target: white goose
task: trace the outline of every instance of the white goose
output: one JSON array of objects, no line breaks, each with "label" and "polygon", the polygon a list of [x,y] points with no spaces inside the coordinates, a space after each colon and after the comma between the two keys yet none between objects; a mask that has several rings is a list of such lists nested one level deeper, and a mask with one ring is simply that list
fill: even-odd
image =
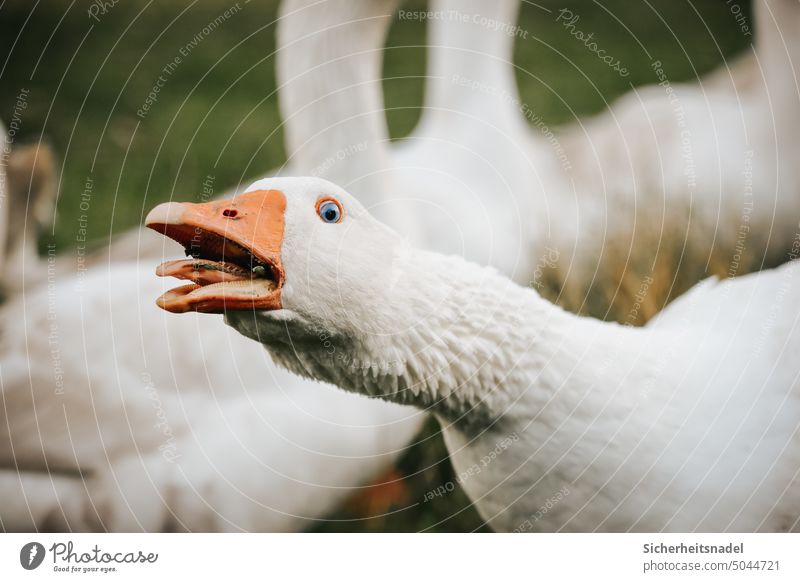
[{"label": "white goose", "polygon": [[[0,454],[5,469],[19,470],[23,478],[4,482],[1,521],[8,530],[57,529],[128,531],[292,531],[312,526],[357,487],[391,464],[417,430],[419,415],[399,407],[352,396],[281,372],[266,360],[263,353],[220,325],[202,329],[198,320],[169,321],[157,314],[151,297],[164,289],[153,281],[152,270],[126,263],[109,269],[95,268],[83,278],[68,278],[7,303],[0,312],[4,333],[2,348],[2,404]],[[128,289],[151,293],[138,299],[129,297]]]},{"label": "white goose", "polygon": [[[800,94],[795,83],[800,46],[791,33],[800,21],[800,4],[760,1],[756,4],[758,70],[755,80],[747,60],[730,73],[724,65],[707,83],[670,84],[670,71],[654,65],[653,78],[664,85],[638,88],[617,101],[608,111],[554,133],[546,126],[527,123],[540,121],[535,103],[520,102],[511,65],[518,1],[437,0],[431,8],[446,16],[429,25],[430,54],[424,113],[417,129],[398,146],[392,157],[400,173],[413,175],[414,193],[429,209],[418,227],[431,229],[421,240],[427,248],[457,253],[483,264],[490,264],[518,280],[528,282],[535,263],[554,248],[579,276],[591,275],[606,242],[616,239],[629,242],[635,232],[678,229],[682,235],[690,218],[701,254],[714,246],[730,251],[745,228],[749,230],[745,246],[756,255],[782,250],[792,237],[798,218],[797,201],[800,196],[800,173],[794,163],[800,146]],[[427,243],[444,237],[444,245]]]},{"label": "white goose", "polygon": [[[704,282],[678,300],[645,328],[628,327],[571,315],[489,269],[449,256],[413,249],[339,187],[314,177],[259,180],[235,199],[205,204],[164,204],[151,211],[146,223],[203,257],[163,264],[159,274],[193,279],[196,283],[167,292],[157,301],[166,311],[223,313],[232,327],[267,347],[277,363],[298,374],[336,384],[351,391],[433,411],[441,423],[457,476],[484,519],[496,530],[627,531],[800,531],[800,430],[799,334],[800,262],[734,280]],[[334,358],[318,340],[323,329],[338,352]],[[260,273],[241,270],[255,260],[269,267]],[[791,259],[800,254],[800,237],[793,245]]]},{"label": "white goose", "polygon": [[503,0],[488,3],[477,0],[433,0],[430,9],[443,16],[429,22],[427,74],[422,116],[412,134],[395,145],[392,158],[398,175],[413,185],[404,189],[413,194],[418,207],[416,214],[425,217],[417,226],[422,232],[415,242],[428,249],[461,255],[480,264],[491,265],[517,280],[528,281],[542,249],[529,243],[539,233],[553,209],[539,205],[539,194],[552,184],[551,153],[545,144],[532,143],[529,127],[514,103],[519,103],[512,64],[514,36],[499,28],[494,30],[484,23],[491,22],[513,26],[517,17],[520,0]]},{"label": "white goose", "polygon": [[[307,528],[334,508],[347,495],[391,464],[417,431],[424,416],[413,410],[348,394],[330,387],[304,381],[276,369],[258,348],[221,324],[211,329],[197,321],[168,318],[152,304],[152,297],[161,287],[152,277],[152,264],[114,261],[94,265],[86,274],[70,275],[49,259],[31,267],[45,273],[46,283],[23,295],[13,296],[2,308],[0,431],[0,521],[5,530],[53,529],[164,530],[254,530],[283,531]],[[354,40],[351,49],[357,52],[383,40],[360,35],[364,22],[348,23],[354,11],[335,34],[322,31],[313,38],[323,44],[340,36]],[[385,13],[379,3],[359,3],[362,18],[378,19]],[[328,89],[337,88],[337,76],[330,76]],[[158,249],[164,253],[163,237],[155,237]],[[347,105],[357,112],[358,101]],[[304,50],[301,44],[285,50]]]},{"label": "white goose", "polygon": [[[422,238],[423,241],[433,239],[433,241],[430,246],[447,249],[448,245],[452,246],[452,240],[449,240],[446,235],[441,236],[441,232],[451,231],[450,225],[455,222],[461,222],[459,219],[453,220],[449,216],[451,212],[450,208],[457,208],[455,212],[465,212],[468,220],[461,223],[472,225],[468,228],[473,230],[474,223],[469,222],[470,214],[474,214],[474,208],[481,208],[480,204],[478,205],[461,202],[460,205],[449,205],[449,201],[453,197],[446,197],[442,199],[444,203],[436,204],[436,197],[430,201],[425,200],[425,192],[424,187],[429,184],[430,172],[423,169],[419,174],[422,178],[415,182],[423,187],[417,191],[413,188],[403,188],[404,193],[413,192],[417,193],[427,211],[427,215],[433,214],[432,210],[440,216],[439,221],[431,220],[427,223],[432,225],[441,224],[445,224],[447,228],[443,229],[437,227],[426,229],[427,236]],[[501,236],[507,229],[501,219],[492,219],[488,224],[490,237],[484,236],[487,231],[484,225],[478,229],[479,233],[474,240],[471,233],[465,236],[463,242],[461,238],[455,239],[455,244],[461,248],[457,249],[477,260],[483,260],[484,258],[481,253],[485,253],[488,246],[483,244],[485,240],[495,240],[491,238],[493,232],[496,236]],[[493,248],[491,255],[488,260],[510,274],[519,274],[527,269],[518,268],[518,262],[513,254],[521,246],[518,242],[511,245],[503,245],[504,249],[512,248],[512,252],[498,252],[499,247],[498,244],[493,245],[498,249]],[[356,180],[348,180],[349,188],[355,191],[359,190],[359,186],[368,184],[373,175],[370,171],[365,171],[360,167],[355,165],[357,156],[353,154],[347,154],[350,156],[345,164],[333,164],[334,171],[351,167],[359,167],[358,173],[354,174],[360,179]],[[327,175],[331,168],[325,163],[327,158],[329,158],[331,153],[336,155],[338,151],[331,146],[330,153],[324,151],[309,157],[310,160],[319,159],[320,154],[325,157],[313,167],[309,166],[301,161],[300,154],[295,159],[297,168],[303,170],[302,166],[306,166],[304,171],[311,171],[316,168],[320,170],[320,175]],[[367,26],[357,34],[348,35],[344,34],[334,35],[332,39],[345,38],[351,38],[355,39],[362,38],[369,41],[375,41],[374,29]],[[130,235],[136,242],[135,246],[127,248],[135,248],[134,254],[129,256],[135,256],[138,254],[146,255],[148,246],[142,244],[141,232],[135,232]],[[33,495],[24,500],[28,502],[32,499],[39,499],[43,500],[42,508],[48,508],[38,511],[38,515],[46,515],[52,513],[52,506],[47,506],[46,502],[50,500],[52,496],[40,495]],[[356,136],[354,140],[351,135],[351,137],[340,142],[342,151],[346,152],[353,151],[352,145],[358,146],[362,141],[362,137]],[[263,528],[266,521],[264,521],[264,512],[256,512],[253,522],[246,523],[240,527],[250,528]],[[337,46],[331,38],[314,34],[314,27],[309,27],[308,31],[309,35],[309,39],[316,37],[319,41],[319,46],[324,47],[328,41],[328,47]],[[377,110],[374,111],[369,108],[362,108],[354,107],[354,111],[358,114],[357,117],[363,117],[362,112],[375,119],[383,120]],[[403,176],[394,183],[399,185],[403,183],[401,180],[408,179],[408,171],[407,162],[403,162],[399,164],[393,161],[392,165],[399,165]],[[307,81],[307,85],[312,91],[316,91],[318,95],[326,95],[328,90],[322,90],[326,84],[315,84]],[[346,8],[341,12],[332,9],[329,13],[319,12],[319,15],[327,19],[336,14],[343,14],[347,17],[352,18],[352,13],[347,12]],[[342,67],[343,71],[347,72],[355,70],[363,73],[374,72],[375,67],[371,65],[370,66],[358,68],[352,68]],[[345,92],[359,86],[359,80],[355,79],[351,80],[350,77],[343,77],[352,84],[343,83]],[[366,75],[360,79],[364,82],[363,87],[370,88],[373,92],[377,90],[375,82],[369,82],[369,75]],[[24,503],[20,503],[17,507],[22,508],[26,525],[25,527],[31,527],[30,524],[35,522],[30,522],[30,515],[25,514],[27,510]],[[469,192],[473,198],[491,190],[482,188],[476,188]],[[178,376],[176,385],[180,387],[184,386],[184,372],[180,371],[176,366]],[[344,128],[348,127],[349,123],[344,123],[349,118],[344,115],[341,119],[343,123],[331,123],[331,127],[340,127]],[[164,251],[160,241],[156,241],[152,248],[153,252],[160,254]],[[337,77],[334,75],[327,74],[319,76],[328,82],[335,82]],[[516,241],[522,240],[523,233],[516,230],[512,229],[512,233]],[[385,8],[378,5],[372,5],[376,6],[374,15],[385,14]],[[380,211],[381,207],[386,208],[390,206],[383,200],[374,201],[381,206],[375,209]],[[364,192],[359,192],[360,196],[364,196],[377,190],[364,187]],[[314,129],[315,125],[312,123],[306,126],[313,136],[319,131]],[[380,121],[379,126],[370,121],[371,130],[381,129],[383,121]],[[361,52],[364,55],[368,55],[376,52],[374,47]],[[321,118],[325,123],[321,127],[327,127],[328,123],[328,118],[322,117],[322,118],[317,117],[317,124]],[[147,294],[147,284],[143,284],[139,289],[143,294]],[[122,248],[120,245],[116,245],[109,251],[111,256],[116,256],[114,253],[115,249]],[[327,55],[323,50],[319,49],[309,54]],[[490,171],[491,178],[496,180],[499,173],[495,171]],[[377,147],[373,149],[367,148],[369,155],[379,151]],[[381,168],[384,162],[373,162],[375,168]],[[407,219],[403,219],[396,222],[400,224],[411,224]],[[347,57],[339,60],[342,65],[346,65],[348,61]],[[98,333],[98,337],[110,338],[109,334]],[[374,22],[379,22],[378,17],[371,20],[364,20],[365,23]],[[230,525],[236,520],[231,520],[225,527],[234,527],[239,524]],[[96,280],[92,279],[94,285],[98,285],[102,277],[100,277]],[[289,517],[287,521],[293,524],[297,524],[298,522]],[[341,101],[344,104],[353,103],[348,98]],[[298,73],[297,80],[302,82],[303,75]],[[40,295],[39,302],[42,305],[46,304]],[[374,63],[379,61],[373,56],[370,62]],[[45,489],[49,486],[47,482],[50,478],[45,478]],[[517,175],[512,171],[508,171],[508,176]],[[194,524],[188,523],[185,527],[194,527]],[[114,524],[106,520],[110,527],[114,527]],[[497,221],[501,223],[500,227],[494,226]],[[357,47],[353,46],[354,51],[359,54]],[[78,482],[79,488],[83,488],[82,482]],[[136,280],[144,280],[143,276],[136,278]],[[268,487],[266,486],[259,491],[266,491]],[[375,140],[375,144],[381,144],[380,140]],[[335,179],[341,179],[342,175],[337,175]],[[500,205],[496,207],[503,210],[504,206]],[[131,349],[136,349],[135,345],[131,344]],[[384,213],[390,216],[395,213]],[[483,199],[476,198],[479,203]],[[295,525],[289,525],[285,527],[295,527]],[[320,19],[317,24],[323,24]],[[459,188],[465,185],[461,182]],[[374,202],[371,200],[367,199],[368,203]],[[469,241],[479,241],[474,244]],[[291,11],[287,9],[286,13],[289,14]],[[171,517],[169,521],[181,521],[179,520],[172,520]],[[467,233],[467,229],[464,229],[463,233]],[[175,527],[182,527],[182,525],[175,525]],[[302,47],[302,42],[297,44]],[[187,374],[192,377],[192,372]],[[312,121],[315,117],[309,117]],[[358,147],[354,150],[358,153]],[[476,185],[481,181],[475,181]],[[503,184],[507,188],[509,184]],[[486,222],[482,217],[481,219],[484,223]],[[152,523],[164,523],[156,521]],[[477,158],[473,155],[472,160]],[[343,18],[343,22],[348,21]],[[328,70],[332,71],[334,69],[330,68]],[[34,509],[32,513],[37,513]],[[312,112],[313,108],[308,110]],[[143,317],[149,317],[148,314]],[[37,523],[43,523],[41,520]],[[126,517],[130,518],[131,514]],[[490,198],[489,202],[493,202]],[[43,349],[47,348],[43,345]],[[133,527],[137,527],[136,523]]]},{"label": "white goose", "polygon": [[718,244],[730,250],[746,230],[746,247],[757,255],[782,253],[793,238],[798,218],[797,203],[800,193],[800,173],[793,162],[800,148],[800,93],[793,79],[797,78],[800,46],[794,34],[800,20],[800,4],[759,0],[754,6],[757,34],[754,56],[759,63],[758,77],[741,91],[719,90],[719,71],[708,88],[702,82],[674,84],[670,80],[670,71],[659,65],[658,55],[653,55],[653,76],[662,84],[640,88],[615,102],[608,111],[564,132],[559,139],[572,166],[571,177],[576,192],[583,193],[593,185],[602,184],[606,197],[582,198],[582,224],[575,220],[564,223],[566,237],[582,238],[579,255],[590,254],[598,232],[578,235],[584,226],[596,224],[611,232],[628,230],[642,218],[676,224],[684,230],[690,217],[692,227],[688,234],[699,237],[705,249]]}]

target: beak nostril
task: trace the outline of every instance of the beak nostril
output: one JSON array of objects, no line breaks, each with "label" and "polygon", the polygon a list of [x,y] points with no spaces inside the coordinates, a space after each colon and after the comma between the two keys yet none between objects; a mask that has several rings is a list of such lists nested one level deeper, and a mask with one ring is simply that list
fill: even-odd
[{"label": "beak nostril", "polygon": [[222,213],[224,217],[230,218],[234,218],[238,215],[238,211],[234,209],[224,209]]}]

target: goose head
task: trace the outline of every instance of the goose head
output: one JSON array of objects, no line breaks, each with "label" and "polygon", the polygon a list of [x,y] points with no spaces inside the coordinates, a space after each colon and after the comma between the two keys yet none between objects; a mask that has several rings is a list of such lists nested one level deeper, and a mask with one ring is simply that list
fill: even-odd
[{"label": "goose head", "polygon": [[188,258],[164,263],[157,268],[157,274],[191,281],[163,294],[156,302],[161,308],[173,312],[226,313],[228,321],[253,320],[253,325],[233,325],[240,331],[262,342],[269,338],[262,331],[276,322],[329,330],[334,333],[352,329],[353,318],[374,320],[385,307],[391,288],[392,271],[402,239],[393,231],[371,216],[355,198],[336,185],[319,178],[271,178],[258,181],[232,199],[197,204],[172,202],[159,205],[147,215],[146,225],[183,245]]},{"label": "goose head", "polygon": [[[484,420],[492,415],[487,403],[502,402],[497,397],[482,399],[482,386],[496,386],[500,377],[508,377],[507,362],[491,366],[484,364],[498,360],[496,345],[505,339],[493,335],[495,317],[513,320],[523,304],[525,313],[534,311],[528,292],[486,268],[449,256],[412,248],[406,240],[372,216],[350,193],[320,178],[273,178],[258,181],[231,200],[200,204],[166,203],[154,208],[146,218],[146,225],[182,244],[190,258],[163,263],[156,274],[190,280],[190,284],[168,291],[157,300],[158,306],[172,312],[224,313],[226,323],[242,334],[264,345],[277,363],[295,373],[364,394],[424,408],[433,407],[439,414],[458,419],[468,412],[470,418]],[[513,358],[517,353],[509,349],[501,356]]]}]

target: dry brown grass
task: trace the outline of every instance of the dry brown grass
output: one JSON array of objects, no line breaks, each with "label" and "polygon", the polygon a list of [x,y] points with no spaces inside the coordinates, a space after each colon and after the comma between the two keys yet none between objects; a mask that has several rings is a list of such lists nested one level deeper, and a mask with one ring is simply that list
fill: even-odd
[{"label": "dry brown grass", "polygon": [[634,233],[606,241],[601,254],[589,268],[582,269],[580,275],[575,271],[569,272],[561,263],[544,270],[539,280],[543,296],[569,311],[605,320],[631,325],[643,325],[665,307],[670,301],[684,293],[699,281],[711,276],[724,277],[743,275],[780,262],[778,252],[764,253],[765,242],[751,233],[745,238],[737,253],[735,236],[719,237],[713,244],[709,239],[713,231],[699,226],[689,233],[678,229],[660,229],[660,221],[650,220]]}]

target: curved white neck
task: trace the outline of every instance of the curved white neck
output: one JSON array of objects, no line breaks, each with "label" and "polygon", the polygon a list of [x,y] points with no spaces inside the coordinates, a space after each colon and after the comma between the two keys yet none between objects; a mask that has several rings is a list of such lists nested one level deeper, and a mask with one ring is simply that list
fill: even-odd
[{"label": "curved white neck", "polygon": [[383,46],[397,0],[348,1],[344,0],[288,0],[282,3],[278,32],[277,73],[282,117],[285,121],[285,140],[291,171],[324,177],[349,189],[369,206],[377,188],[378,173],[388,166],[388,132],[383,112],[381,77]]},{"label": "curved white neck", "polygon": [[277,363],[298,374],[338,385],[344,389],[428,410],[465,426],[485,426],[506,414],[523,394],[534,407],[543,406],[577,363],[572,359],[583,353],[582,343],[591,339],[585,329],[606,324],[577,317],[547,302],[532,290],[515,285],[491,269],[480,267],[453,256],[411,250],[395,254],[387,280],[380,284],[381,291],[371,298],[372,305],[352,307],[353,335],[338,333],[322,323],[276,319],[268,313],[264,320],[253,323],[251,314],[236,315],[240,322],[229,322],[247,336],[265,343]]},{"label": "curved white neck", "polygon": [[519,101],[512,62],[515,37],[526,33],[517,27],[519,0],[497,0],[490,2],[475,0],[432,0],[431,10],[439,16],[428,23],[429,59],[423,118],[423,123],[431,123],[431,119],[449,116],[442,109],[487,116],[494,122],[516,121],[519,116]]}]

